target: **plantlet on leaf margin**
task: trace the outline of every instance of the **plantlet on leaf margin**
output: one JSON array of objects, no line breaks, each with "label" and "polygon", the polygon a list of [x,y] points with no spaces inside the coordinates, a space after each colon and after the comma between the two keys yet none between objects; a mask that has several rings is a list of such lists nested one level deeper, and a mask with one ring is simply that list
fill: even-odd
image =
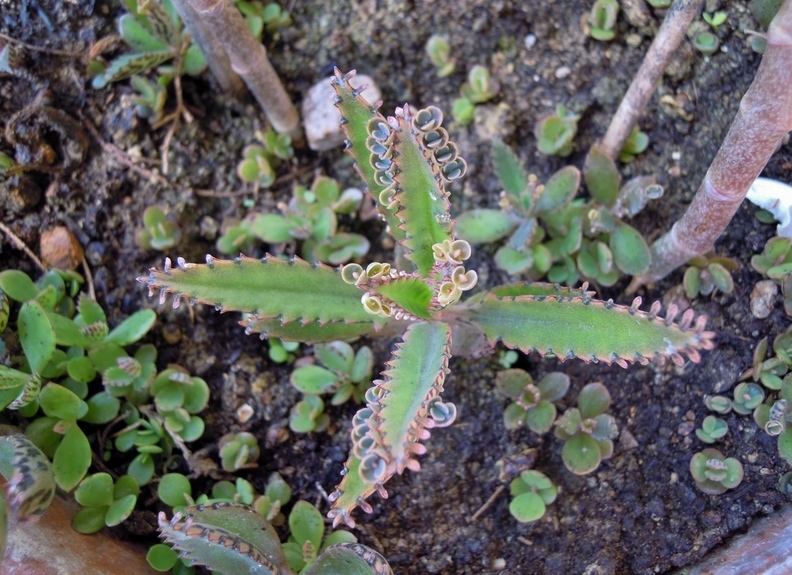
[{"label": "plantlet on leaf margin", "polygon": [[[404,257],[401,267],[387,263],[349,264],[340,270],[294,258],[287,262],[270,256],[257,260],[241,256],[229,262],[207,256],[205,264],[191,264],[178,257],[176,269],[167,258],[164,269],[138,279],[164,302],[169,294],[175,294],[174,308],[183,300],[211,304],[221,311],[242,311],[252,314],[243,321],[248,333],[314,343],[406,329],[382,375],[365,394],[367,405],[353,417],[352,448],[340,486],[331,494],[333,523],[354,526],[353,509],[372,510],[366,499],[376,491],[386,496],[384,485],[394,474],[421,468],[416,457],[427,450],[421,443],[429,438],[431,428],[447,426],[455,420],[456,408],[441,397],[451,355],[453,330],[461,330],[492,345],[500,341],[508,348],[566,359],[576,358],[626,367],[628,363],[671,360],[682,365],[685,355],[698,362],[700,349],[712,349],[714,333],[706,331],[706,318],[687,310],[676,324],[677,307],[671,307],[660,319],[661,303],[654,303],[649,312],[639,311],[640,297],[629,306],[594,300],[585,283],[580,290],[545,284],[516,283],[493,288],[459,303],[461,295],[476,286],[477,273],[464,267],[472,252],[469,243],[456,238],[446,186],[463,175],[467,167],[442,125],[443,115],[435,106],[415,111],[406,104],[386,119],[348,83],[350,76],[336,70],[332,83],[348,141],[346,147]],[[471,354],[458,343],[455,352]]]}]

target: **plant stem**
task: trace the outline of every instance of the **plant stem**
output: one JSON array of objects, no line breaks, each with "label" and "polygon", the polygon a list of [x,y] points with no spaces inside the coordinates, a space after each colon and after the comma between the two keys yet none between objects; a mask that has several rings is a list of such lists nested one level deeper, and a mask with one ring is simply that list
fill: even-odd
[{"label": "plant stem", "polygon": [[228,0],[186,0],[206,27],[225,51],[229,59],[232,70],[240,76],[256,98],[275,131],[289,135],[295,143],[302,139],[302,131],[298,113],[276,72],[269,61],[265,48],[251,33],[241,14]]},{"label": "plant stem", "polygon": [[671,230],[652,245],[652,266],[644,276],[634,278],[630,288],[636,288],[644,283],[661,279],[693,257],[709,252],[739,207],[753,182],[761,172],[787,132],[792,131],[792,4],[792,0],[785,0],[768,29],[766,50],[753,82],[741,101],[738,112],[720,149],[713,161],[691,204],[681,219],[675,223]]},{"label": "plant stem", "polygon": [[228,55],[198,14],[188,0],[173,0],[173,5],[193,38],[203,53],[210,71],[224,92],[237,96],[245,92],[245,85],[239,76],[232,70]]},{"label": "plant stem", "polygon": [[667,14],[644,58],[642,63],[609,126],[606,134],[600,145],[601,150],[613,161],[617,158],[633,127],[649,102],[670,58],[685,37],[686,32],[693,19],[699,12],[704,0],[675,0]]}]

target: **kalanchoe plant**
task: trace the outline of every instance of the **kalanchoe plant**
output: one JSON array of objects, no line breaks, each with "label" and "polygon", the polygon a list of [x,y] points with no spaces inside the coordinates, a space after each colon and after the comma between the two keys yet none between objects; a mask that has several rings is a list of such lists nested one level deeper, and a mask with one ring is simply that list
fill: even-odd
[{"label": "kalanchoe plant", "polygon": [[570,384],[569,377],[561,372],[552,372],[546,375],[535,385],[529,373],[521,369],[509,369],[498,372],[496,379],[496,385],[501,392],[514,401],[507,406],[504,412],[504,421],[507,429],[516,429],[524,425],[537,434],[542,434],[547,432],[551,429],[556,417],[556,408],[553,402],[560,400],[565,396]]},{"label": "kalanchoe plant", "polygon": [[460,88],[461,97],[456,99],[453,103],[452,108],[452,114],[456,121],[463,125],[471,123],[474,119],[475,105],[488,102],[499,92],[499,85],[493,80],[487,67],[482,65],[475,65],[468,72],[467,80]]},{"label": "kalanchoe plant", "polygon": [[98,89],[104,87],[108,84],[156,67],[160,76],[158,83],[165,87],[176,74],[199,75],[206,67],[206,62],[199,48],[193,44],[188,47],[182,60],[182,70],[176,70],[172,67],[162,65],[176,58],[185,40],[181,22],[170,1],[165,0],[161,3],[153,1],[141,2],[134,0],[124,0],[129,13],[123,15],[118,22],[119,35],[135,52],[119,56],[107,66],[97,61],[92,62],[89,70],[95,73],[92,86]]},{"label": "kalanchoe plant", "polygon": [[739,267],[739,263],[731,258],[697,256],[688,262],[689,266],[683,276],[683,286],[687,297],[692,300],[699,295],[709,296],[716,288],[725,294],[731,293],[734,287],[731,272]]},{"label": "kalanchoe plant", "polygon": [[255,135],[259,143],[246,146],[243,151],[243,158],[237,167],[237,175],[245,182],[250,183],[257,187],[267,188],[275,182],[275,170],[282,161],[291,159],[294,154],[291,139],[287,134],[279,134],[272,130],[267,130],[266,132],[256,131]]},{"label": "kalanchoe plant", "polygon": [[701,428],[696,429],[696,435],[702,442],[711,444],[724,437],[728,431],[728,426],[724,420],[709,414],[703,421]]},{"label": "kalanchoe plant", "polygon": [[[456,238],[446,186],[463,175],[467,167],[442,125],[442,113],[435,106],[417,111],[406,105],[386,119],[351,87],[346,76],[337,71],[332,83],[348,140],[347,147],[403,256],[398,263],[347,264],[341,271],[295,258],[288,262],[272,257],[256,260],[242,256],[226,262],[207,255],[206,264],[189,264],[179,257],[175,269],[168,258],[164,270],[153,269],[141,281],[164,302],[169,294],[175,294],[174,307],[183,301],[210,303],[221,311],[245,311],[252,315],[242,321],[249,333],[317,343],[377,333],[404,332],[381,376],[364,396],[368,404],[353,417],[352,448],[340,486],[331,494],[333,523],[353,525],[352,511],[357,507],[372,509],[366,499],[376,491],[385,494],[384,484],[396,473],[419,469],[418,459],[432,428],[450,425],[456,417],[456,406],[441,399],[452,350],[452,334],[458,342],[454,351],[469,353],[500,341],[509,348],[567,359],[577,358],[621,365],[669,358],[679,365],[684,362],[683,354],[698,362],[699,350],[712,348],[714,334],[705,330],[706,320],[688,309],[676,324],[676,307],[660,318],[661,305],[655,302],[649,312],[639,311],[640,298],[627,307],[593,299],[591,291],[549,285],[518,283],[497,287],[460,302],[462,294],[476,286],[477,273],[464,267],[471,254],[470,243]],[[605,410],[585,407],[585,424]]]},{"label": "kalanchoe plant", "polygon": [[451,56],[451,48],[447,37],[435,34],[428,39],[425,48],[426,52],[432,63],[437,69],[437,75],[442,78],[451,75],[455,68],[455,60]]},{"label": "kalanchoe plant", "polygon": [[138,246],[144,249],[153,249],[163,251],[171,248],[178,244],[181,237],[181,230],[174,222],[170,221],[164,211],[159,206],[151,206],[145,210],[143,217],[143,228],[136,230],[135,236],[135,240]]},{"label": "kalanchoe plant", "polygon": [[[191,564],[204,566],[221,575],[236,575],[243,572],[252,575],[291,575],[295,573],[274,529],[262,516],[245,506],[229,503],[221,504],[190,506],[167,521],[164,513],[159,513],[159,529],[163,540],[169,543]],[[354,542],[341,542],[324,547],[321,553],[315,553],[313,563],[298,571],[301,575],[330,575],[340,573],[347,575],[392,575],[392,569],[380,554],[365,546]],[[306,543],[318,532],[320,540],[325,528],[320,518],[319,524],[299,530],[301,535],[307,534]]]},{"label": "kalanchoe plant", "polygon": [[744,474],[742,465],[736,458],[725,458],[719,450],[708,448],[693,455],[690,464],[690,470],[697,487],[705,493],[713,495],[721,494],[729,489],[733,489],[741,483]]},{"label": "kalanchoe plant", "polygon": [[513,498],[509,506],[510,513],[520,522],[529,522],[536,521],[545,515],[546,506],[554,502],[557,496],[558,489],[547,476],[537,470],[525,470],[510,483],[510,492]]},{"label": "kalanchoe plant", "polygon": [[554,113],[543,118],[536,124],[535,134],[539,151],[545,154],[563,157],[569,156],[573,149],[573,139],[577,131],[577,124],[579,116],[570,111],[562,104],[558,104]]},{"label": "kalanchoe plant", "polygon": [[86,477],[75,490],[75,498],[79,504],[83,506],[74,517],[72,524],[76,531],[87,534],[96,532],[105,526],[116,526],[130,516],[134,509],[140,489],[136,480],[131,475],[124,475],[115,480],[107,473],[101,472]]},{"label": "kalanchoe plant", "polygon": [[228,433],[221,437],[218,447],[223,469],[229,472],[233,472],[240,469],[256,467],[256,463],[260,454],[260,451],[256,437],[252,434],[248,432],[240,432],[238,433]]},{"label": "kalanchoe plant", "polygon": [[589,33],[592,38],[602,41],[610,41],[615,37],[615,33],[617,18],[619,10],[619,4],[618,0],[596,0],[593,5],[590,12],[588,22],[590,27]]},{"label": "kalanchoe plant", "polygon": [[555,435],[565,442],[562,451],[562,460],[569,471],[579,475],[584,475],[592,472],[598,468],[602,460],[611,458],[613,451],[613,439],[619,434],[614,417],[606,413],[610,406],[611,399],[608,390],[602,383],[597,382],[588,384],[582,388],[578,396],[578,407],[568,409],[555,423]]},{"label": "kalanchoe plant", "polygon": [[632,162],[636,156],[642,153],[648,148],[649,142],[649,138],[647,134],[641,131],[637,125],[633,127],[618,156],[619,161],[626,163]]}]

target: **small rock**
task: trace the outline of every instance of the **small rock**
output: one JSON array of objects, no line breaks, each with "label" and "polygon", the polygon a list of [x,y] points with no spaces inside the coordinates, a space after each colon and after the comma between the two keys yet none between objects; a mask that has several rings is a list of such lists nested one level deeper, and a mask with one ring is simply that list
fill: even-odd
[{"label": "small rock", "polygon": [[[329,77],[317,83],[308,90],[303,101],[302,110],[306,137],[310,148],[317,151],[329,150],[339,146],[344,142],[345,136],[340,126],[341,116],[333,101],[334,92]],[[360,94],[368,102],[374,104],[381,99],[381,92],[372,78],[366,75],[356,75],[349,80],[354,89],[364,85],[368,87]]]},{"label": "small rock", "polygon": [[558,79],[563,79],[567,77],[571,74],[572,70],[569,66],[562,66],[558,68],[557,68],[555,72],[555,77]]},{"label": "small rock", "polygon": [[83,249],[79,242],[72,232],[62,226],[58,226],[42,233],[40,240],[40,255],[44,264],[48,267],[66,270],[74,270],[78,266],[82,259],[84,254]]},{"label": "small rock", "polygon": [[750,306],[753,316],[759,319],[763,319],[768,317],[774,308],[776,296],[778,295],[778,287],[773,280],[762,280],[755,285],[751,293],[750,300]]}]

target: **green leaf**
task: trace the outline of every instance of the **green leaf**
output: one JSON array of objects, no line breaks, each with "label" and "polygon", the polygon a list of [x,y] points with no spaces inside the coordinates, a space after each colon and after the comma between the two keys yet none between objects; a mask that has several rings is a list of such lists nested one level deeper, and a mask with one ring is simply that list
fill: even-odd
[{"label": "green leaf", "polygon": [[206,70],[207,64],[206,60],[198,45],[192,43],[185,53],[182,65],[182,70],[184,74],[191,76],[198,76]]},{"label": "green leaf", "polygon": [[26,273],[19,270],[10,269],[0,272],[0,289],[10,298],[18,302],[25,302],[36,297],[40,291],[31,278]]},{"label": "green leaf", "polygon": [[330,391],[338,382],[338,378],[336,374],[322,367],[314,365],[306,365],[298,368],[293,371],[290,377],[291,382],[301,393],[319,395]]},{"label": "green leaf", "polygon": [[597,469],[601,461],[601,452],[598,443],[589,435],[582,433],[577,433],[566,441],[562,449],[562,460],[569,471],[578,475],[585,475]]},{"label": "green leaf", "polygon": [[541,518],[544,514],[546,510],[546,504],[538,494],[531,492],[527,492],[519,495],[512,500],[509,505],[509,511],[514,518],[523,523],[535,521]]},{"label": "green leaf", "polygon": [[169,546],[162,544],[154,544],[148,551],[146,557],[147,561],[152,568],[160,572],[167,572],[171,570],[179,560],[178,554]]},{"label": "green leaf", "polygon": [[122,497],[112,503],[106,513],[105,522],[107,526],[111,527],[119,524],[128,518],[134,510],[137,500],[137,496],[130,494]]},{"label": "green leaf", "polygon": [[106,507],[112,504],[113,500],[113,479],[108,473],[100,472],[87,477],[79,485],[74,494],[76,501],[81,505],[88,507]]},{"label": "green leaf", "polygon": [[114,343],[121,346],[126,346],[136,342],[142,338],[151,328],[156,320],[156,314],[153,310],[147,309],[138,311],[124,320],[109,333],[104,340],[104,343]]},{"label": "green leaf", "polygon": [[610,234],[609,246],[613,254],[613,260],[617,267],[626,274],[638,276],[646,272],[651,262],[651,252],[648,245],[642,235],[636,230],[627,224],[619,221],[615,231]]},{"label": "green leaf", "polygon": [[216,306],[225,311],[243,311],[257,315],[260,319],[277,318],[282,325],[299,320],[304,324],[333,321],[370,323],[372,319],[360,303],[360,290],[342,280],[339,272],[324,265],[312,266],[300,258],[288,263],[272,256],[262,260],[243,257],[235,261],[225,260],[212,260],[212,266],[187,264],[184,269],[169,269],[169,273],[152,270],[148,283],[153,290],[161,289]]},{"label": "green leaf", "polygon": [[428,319],[431,315],[429,311],[429,306],[434,293],[430,287],[421,279],[410,277],[398,278],[375,287],[375,292],[390,300],[411,314],[420,318]]},{"label": "green leaf", "polygon": [[494,294],[468,300],[469,318],[482,329],[488,340],[493,343],[501,339],[508,347],[517,348],[526,353],[536,350],[543,354],[552,353],[560,358],[575,357],[588,361],[594,359],[608,363],[615,362],[622,364],[636,360],[647,361],[655,357],[669,354],[677,361],[682,361],[681,354],[686,353],[695,359],[699,358],[696,349],[710,349],[712,334],[694,329],[682,330],[674,324],[668,325],[639,310],[630,314],[630,308],[596,300],[584,295],[570,297],[562,289],[554,296],[533,296],[499,297]]},{"label": "green leaf", "polygon": [[120,400],[105,391],[97,393],[87,400],[88,411],[80,420],[93,424],[100,425],[108,423],[118,416],[120,409]]},{"label": "green leaf", "polygon": [[315,346],[314,353],[319,362],[334,372],[342,374],[349,374],[355,360],[355,353],[352,347],[348,343],[341,341],[337,341]]},{"label": "green leaf", "polygon": [[77,511],[72,521],[72,528],[79,533],[86,534],[91,534],[100,531],[105,525],[105,518],[107,507],[85,507]]},{"label": "green leaf", "polygon": [[71,391],[64,386],[50,382],[42,388],[39,397],[39,402],[44,413],[49,416],[64,420],[70,421],[78,419],[84,416],[88,410],[87,404]]},{"label": "green leaf", "polygon": [[95,378],[97,373],[92,361],[86,356],[70,359],[67,365],[67,372],[69,376],[77,381],[85,383],[89,383]]},{"label": "green leaf", "polygon": [[579,170],[573,166],[566,166],[552,175],[545,185],[545,189],[536,202],[533,213],[537,215],[553,213],[567,206],[575,196],[579,188],[581,175]]},{"label": "green leaf", "polygon": [[260,214],[255,217],[250,226],[251,233],[260,239],[268,243],[281,243],[294,239],[291,233],[295,226],[292,222],[283,216],[278,214]]},{"label": "green leaf", "polygon": [[524,251],[518,250],[508,245],[503,245],[495,252],[495,263],[501,269],[512,275],[516,275],[524,272],[531,268],[533,261],[533,251]]},{"label": "green leaf", "polygon": [[53,469],[58,486],[68,492],[78,485],[85,475],[91,464],[91,448],[88,439],[76,423],[72,422],[69,427],[55,453],[53,461]]},{"label": "green leaf", "polygon": [[321,544],[324,533],[324,522],[321,513],[312,505],[305,501],[298,501],[290,512],[288,521],[291,534],[300,545],[302,545],[309,540],[314,546],[314,548],[318,550]]},{"label": "green leaf", "polygon": [[173,50],[169,49],[168,50],[129,54],[122,55],[112,61],[108,67],[100,74],[94,77],[91,85],[96,89],[104,88],[107,84],[127,78],[155,67],[173,58],[175,54]]},{"label": "green leaf", "polygon": [[583,171],[583,175],[588,191],[597,203],[610,207],[614,205],[619,191],[621,178],[615,164],[600,148],[593,146],[587,155]]},{"label": "green leaf", "polygon": [[139,485],[145,485],[149,483],[153,477],[155,471],[153,459],[148,453],[139,453],[128,466],[128,474],[135,478]]},{"label": "green leaf", "polygon": [[143,26],[138,18],[132,14],[125,14],[118,19],[118,29],[121,36],[135,51],[142,52],[149,52],[168,49],[169,47],[165,41],[155,37]]},{"label": "green leaf", "polygon": [[161,501],[172,507],[180,507],[188,504],[188,499],[192,493],[191,485],[188,478],[179,473],[169,473],[162,476],[157,488],[157,494]]},{"label": "green leaf", "polygon": [[345,542],[328,547],[302,575],[323,575],[332,574],[355,575],[393,575],[393,571],[384,557],[375,551],[365,546],[355,543]]},{"label": "green leaf", "polygon": [[504,237],[513,230],[516,225],[514,218],[500,210],[488,209],[475,209],[461,214],[456,221],[456,232],[458,237],[464,239],[473,244],[494,242]]},{"label": "green leaf", "polygon": [[528,177],[518,158],[510,148],[499,139],[494,139],[492,146],[492,158],[495,171],[505,191],[508,193],[519,197],[526,189],[528,185]]},{"label": "green leaf", "polygon": [[210,390],[208,385],[203,379],[196,377],[191,378],[192,383],[188,385],[184,386],[183,392],[184,398],[181,406],[187,413],[196,414],[204,410],[207,406],[210,395]]},{"label": "green leaf", "polygon": [[43,307],[37,301],[26,301],[21,307],[18,318],[17,326],[20,342],[31,368],[35,372],[41,372],[47,365],[55,352],[55,333]]}]

